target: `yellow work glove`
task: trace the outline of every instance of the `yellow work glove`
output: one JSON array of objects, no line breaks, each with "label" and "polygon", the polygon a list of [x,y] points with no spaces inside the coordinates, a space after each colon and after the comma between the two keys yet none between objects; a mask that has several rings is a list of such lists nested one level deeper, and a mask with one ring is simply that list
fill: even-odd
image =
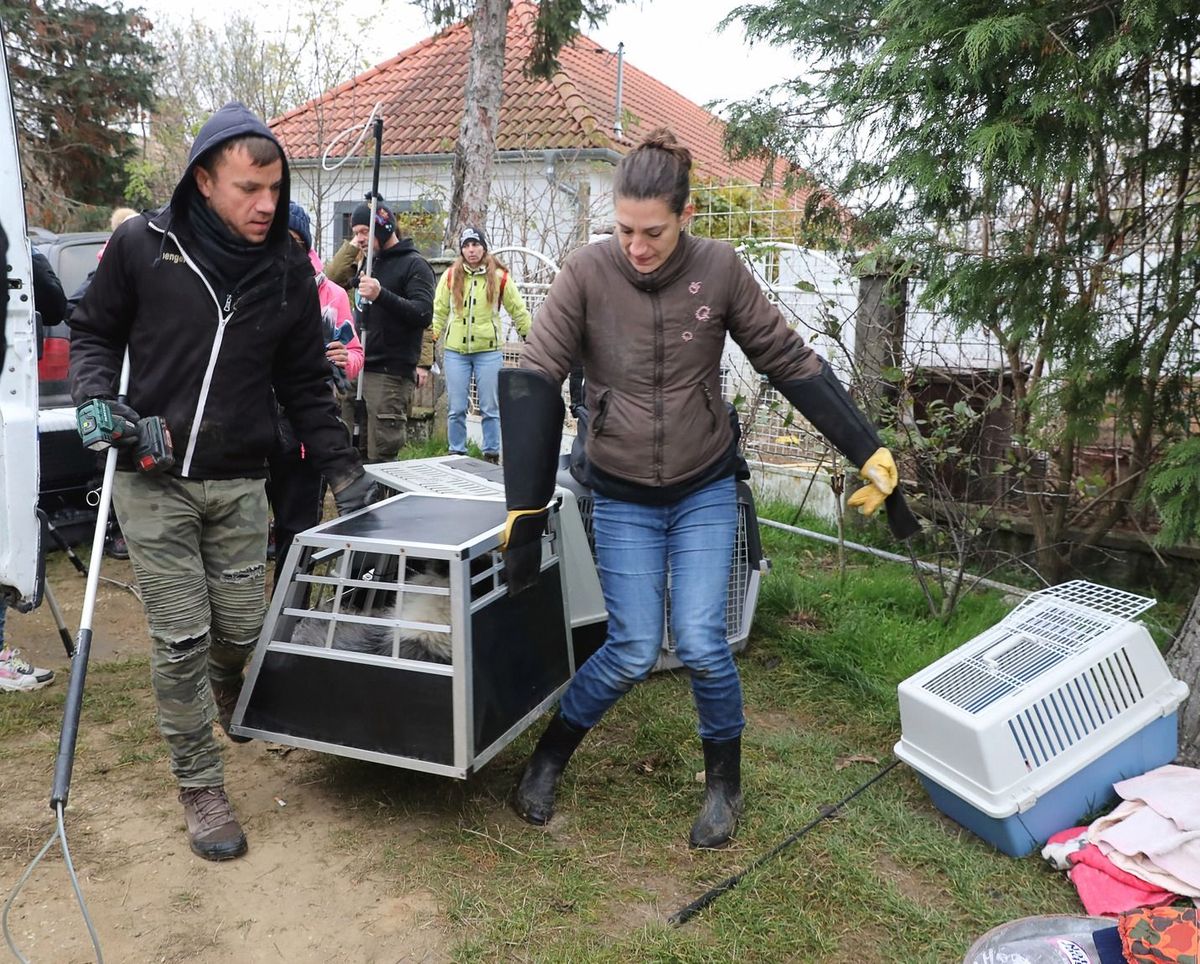
[{"label": "yellow work glove", "polygon": [[547,508],[528,510],[509,510],[500,547],[504,555],[506,575],[510,595],[514,595],[535,584],[539,578],[542,555],[541,539],[550,513]]},{"label": "yellow work glove", "polygon": [[898,474],[894,460],[889,450],[885,447],[881,447],[870,457],[860,470],[860,477],[869,483],[852,494],[847,503],[850,507],[857,508],[863,515],[870,516],[876,512],[896,487],[898,483]]},{"label": "yellow work glove", "polygon": [[[539,540],[548,514],[546,508],[541,509],[521,510],[510,510],[507,515],[504,531],[499,548],[503,551],[507,550],[515,532],[518,544],[528,540],[528,529],[536,528],[536,536]],[[531,516],[541,516],[540,525],[534,526],[534,520],[521,521]]]}]

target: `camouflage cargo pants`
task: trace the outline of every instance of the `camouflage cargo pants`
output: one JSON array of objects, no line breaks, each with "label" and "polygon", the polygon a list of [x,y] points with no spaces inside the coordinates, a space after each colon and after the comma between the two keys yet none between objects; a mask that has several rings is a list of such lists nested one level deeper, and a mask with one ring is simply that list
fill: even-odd
[{"label": "camouflage cargo pants", "polygon": [[118,472],[114,488],[114,504],[143,596],[152,642],[151,672],[160,730],[170,749],[172,770],[183,787],[220,786],[224,781],[220,750],[212,729],[216,713],[209,680],[237,684],[260,632],[266,610],[264,599],[267,510],[263,479],[203,481]]}]

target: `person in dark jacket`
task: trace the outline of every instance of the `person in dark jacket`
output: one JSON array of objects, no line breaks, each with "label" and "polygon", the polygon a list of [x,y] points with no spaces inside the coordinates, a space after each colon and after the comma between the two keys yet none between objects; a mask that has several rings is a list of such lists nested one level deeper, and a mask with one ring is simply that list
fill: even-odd
[{"label": "person in dark jacket", "polygon": [[[165,474],[118,471],[113,490],[114,505],[142,591],[152,639],[152,674],[160,729],[169,747],[192,850],[205,859],[223,860],[243,855],[248,845],[225,792],[221,753],[212,728],[215,715],[228,734],[245,667],[264,617],[267,508],[264,487],[267,457],[277,444],[277,401],[329,484],[343,513],[365,505],[370,486],[330,397],[317,294],[310,263],[288,236],[289,177],[284,152],[265,124],[243,105],[230,102],[203,125],[191,149],[188,166],[166,208],[126,221],[114,231],[88,291],[72,315],[71,386],[76,404],[104,398],[116,413],[136,423],[140,414],[165,416],[173,439],[177,463]],[[116,401],[123,355],[129,360],[127,401]]]},{"label": "person in dark jacket", "polygon": [[46,256],[34,248],[31,253],[32,275],[34,294],[34,306],[39,316],[39,323],[42,329],[49,328],[61,323],[67,314],[67,299],[60,281]]},{"label": "person in dark jacket", "polygon": [[356,287],[360,313],[360,335],[364,340],[365,358],[362,393],[367,407],[367,459],[372,462],[392,460],[407,441],[407,423],[411,408],[413,391],[428,378],[428,368],[421,365],[425,331],[432,321],[435,284],[432,269],[411,240],[397,237],[395,217],[387,206],[378,203],[372,227],[370,206],[363,202],[352,213],[353,240],[363,253],[373,244],[372,276],[357,275]]}]

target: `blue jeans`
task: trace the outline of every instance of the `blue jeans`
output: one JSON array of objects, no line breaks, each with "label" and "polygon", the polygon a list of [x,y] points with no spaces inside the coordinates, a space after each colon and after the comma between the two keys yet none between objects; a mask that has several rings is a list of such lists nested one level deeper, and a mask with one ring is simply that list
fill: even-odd
[{"label": "blue jeans", "polygon": [[464,453],[467,445],[466,416],[468,410],[470,381],[473,373],[482,417],[483,451],[487,453],[500,453],[500,426],[498,400],[498,376],[502,363],[502,354],[499,350],[466,354],[447,349],[443,355],[448,395],[448,441],[451,452]]},{"label": "blue jeans", "polygon": [[737,524],[736,486],[732,477],[717,481],[670,505],[650,506],[595,496],[593,517],[597,562],[608,614],[607,635],[604,645],[581,666],[562,697],[561,714],[568,723],[580,728],[592,727],[621,696],[651,672],[660,654],[664,629],[664,595],[670,573],[671,623],[679,659],[689,669],[702,739],[723,741],[739,737],[744,726],[740,680],[727,643],[726,612],[728,585]]}]

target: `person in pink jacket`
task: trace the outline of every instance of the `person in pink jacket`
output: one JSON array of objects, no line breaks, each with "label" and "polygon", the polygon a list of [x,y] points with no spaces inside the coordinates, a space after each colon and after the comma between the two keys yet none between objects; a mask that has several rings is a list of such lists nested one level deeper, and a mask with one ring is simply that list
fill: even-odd
[{"label": "person in pink jacket", "polygon": [[[325,484],[324,480],[295,437],[285,417],[280,420],[279,445],[276,453],[268,459],[269,473],[266,490],[274,521],[274,544],[277,563],[275,571],[276,583],[281,570],[278,561],[284,559],[296,534],[320,523]],[[323,337],[330,366],[330,391],[346,392],[364,365],[364,351],[353,325],[350,304],[346,291],[325,277],[321,260],[312,246],[311,223],[307,212],[292,200],[289,212],[289,232],[295,242],[305,249],[313,266],[322,318]]]},{"label": "person in pink jacket", "polygon": [[[347,383],[354,382],[364,365],[364,350],[354,328],[350,303],[345,289],[329,280],[324,273],[324,266],[318,254],[305,239],[311,237],[306,233],[302,234],[292,227],[291,233],[307,246],[309,259],[314,269],[327,342],[326,356],[334,366],[340,369]],[[291,201],[293,210],[292,219],[298,221],[295,211],[304,214],[303,209]],[[343,342],[338,337],[338,332],[348,332],[348,340]],[[307,223],[306,213],[302,223]]]}]

